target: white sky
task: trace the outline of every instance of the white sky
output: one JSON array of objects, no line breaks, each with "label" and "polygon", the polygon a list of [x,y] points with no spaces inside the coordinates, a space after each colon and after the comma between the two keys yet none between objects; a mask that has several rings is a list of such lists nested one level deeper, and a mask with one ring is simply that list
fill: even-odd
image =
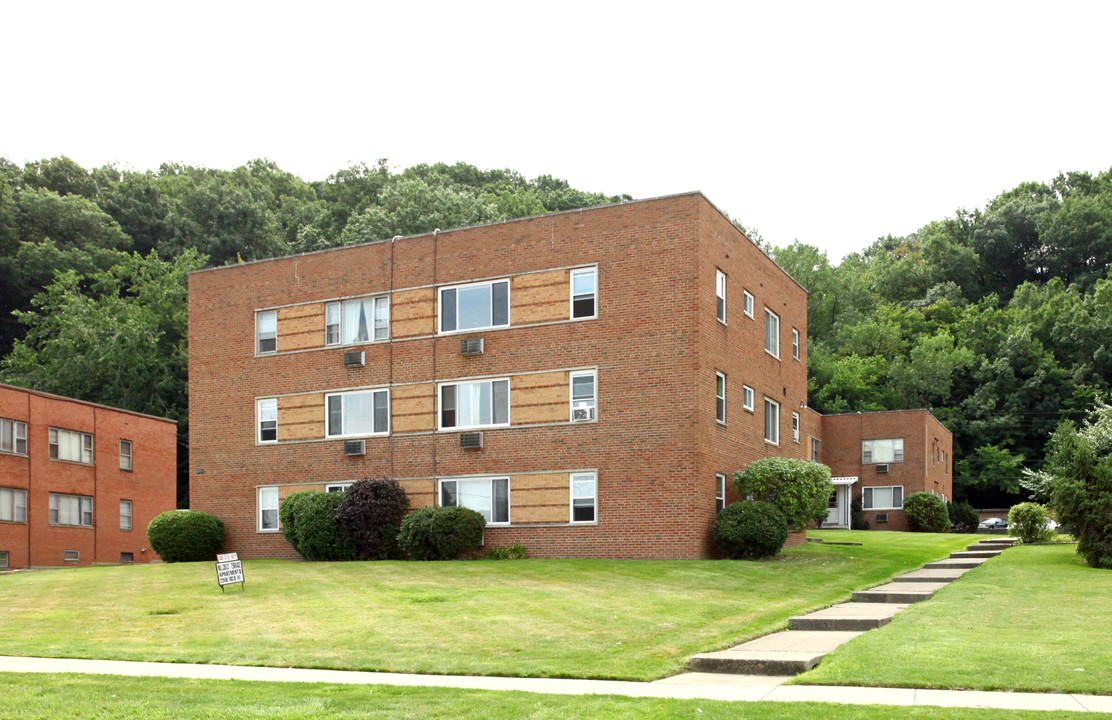
[{"label": "white sky", "polygon": [[20,163],[65,154],[88,168],[112,162],[140,171],[173,161],[229,169],[261,156],[308,180],[322,179],[354,161],[387,158],[396,170],[420,162],[456,162],[562,177],[579,189],[648,197],[700,189],[718,206],[778,246],[797,240],[821,247],[835,260],[887,234],[904,235],[961,207],[974,208],[1025,180],[1051,180],[1059,171],[1112,169],[1112,62],[1108,53],[1112,1],[905,2],[503,2],[134,2],[41,2],[7,2],[0,14],[0,42],[6,62],[0,111],[0,155]]}]

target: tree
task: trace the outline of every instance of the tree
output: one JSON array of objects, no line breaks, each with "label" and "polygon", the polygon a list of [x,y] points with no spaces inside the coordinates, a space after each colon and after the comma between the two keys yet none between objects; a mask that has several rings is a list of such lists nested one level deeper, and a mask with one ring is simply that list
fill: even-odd
[{"label": "tree", "polygon": [[1050,486],[1051,503],[1064,529],[1074,535],[1078,541],[1077,551],[1091,567],[1112,569],[1112,406],[1102,403],[1089,419],[1078,428],[1071,421],[1063,422],[1055,432],[1051,441],[1047,469],[1051,477]]}]

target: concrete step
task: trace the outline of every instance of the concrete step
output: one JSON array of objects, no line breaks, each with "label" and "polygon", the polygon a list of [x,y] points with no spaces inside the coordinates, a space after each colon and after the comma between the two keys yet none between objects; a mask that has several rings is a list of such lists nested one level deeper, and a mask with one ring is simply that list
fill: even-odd
[{"label": "concrete step", "polygon": [[995,545],[1014,546],[1018,542],[1017,538],[1011,537],[995,537],[978,541],[977,545]]},{"label": "concrete step", "polygon": [[1000,554],[1003,550],[989,549],[983,550],[972,550],[952,552],[950,558],[960,559],[975,558],[989,558],[994,557]]},{"label": "concrete step", "polygon": [[851,595],[855,602],[894,603],[906,604],[930,599],[935,591],[945,586],[945,582],[893,582],[862,591],[856,591]]},{"label": "concrete step", "polygon": [[837,605],[802,616],[789,618],[789,629],[794,630],[825,631],[864,631],[880,627],[888,623],[895,614],[905,609],[909,605],[892,603],[864,603],[852,602]]},{"label": "concrete step", "polygon": [[970,569],[975,568],[985,562],[988,558],[949,558],[932,562],[923,565],[923,569]]},{"label": "concrete step", "polygon": [[802,673],[815,667],[825,655],[861,633],[857,632],[822,632],[789,630],[758,638],[727,650],[697,655],[691,659],[691,669],[696,672],[724,673],[752,675],[790,675]]},{"label": "concrete step", "polygon": [[891,582],[941,582],[948,583],[957,579],[966,572],[968,572],[969,568],[951,568],[947,569],[923,569],[910,572],[904,574],[893,578]]}]

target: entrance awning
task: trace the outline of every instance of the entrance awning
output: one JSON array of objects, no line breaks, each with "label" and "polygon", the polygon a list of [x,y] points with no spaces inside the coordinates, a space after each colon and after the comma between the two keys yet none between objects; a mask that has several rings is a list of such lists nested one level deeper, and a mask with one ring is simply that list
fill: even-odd
[{"label": "entrance awning", "polygon": [[851,485],[857,482],[859,478],[856,476],[842,476],[838,477],[832,477],[831,479],[834,485]]}]

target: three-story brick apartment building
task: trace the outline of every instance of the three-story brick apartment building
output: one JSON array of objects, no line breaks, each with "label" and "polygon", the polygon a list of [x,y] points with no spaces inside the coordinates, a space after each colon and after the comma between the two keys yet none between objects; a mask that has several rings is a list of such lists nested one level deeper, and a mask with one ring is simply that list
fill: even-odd
[{"label": "three-story brick apartment building", "polygon": [[487,544],[524,543],[532,556],[699,557],[710,551],[709,532],[717,509],[732,498],[731,473],[766,455],[823,459],[823,418],[807,407],[806,292],[698,192],[357,245],[194,272],[189,281],[190,325],[191,507],[221,516],[228,526],[228,547],[250,556],[296,557],[278,528],[278,506],[285,495],[302,490],[337,490],[362,477],[395,477],[415,506],[460,503],[487,517]]}]

